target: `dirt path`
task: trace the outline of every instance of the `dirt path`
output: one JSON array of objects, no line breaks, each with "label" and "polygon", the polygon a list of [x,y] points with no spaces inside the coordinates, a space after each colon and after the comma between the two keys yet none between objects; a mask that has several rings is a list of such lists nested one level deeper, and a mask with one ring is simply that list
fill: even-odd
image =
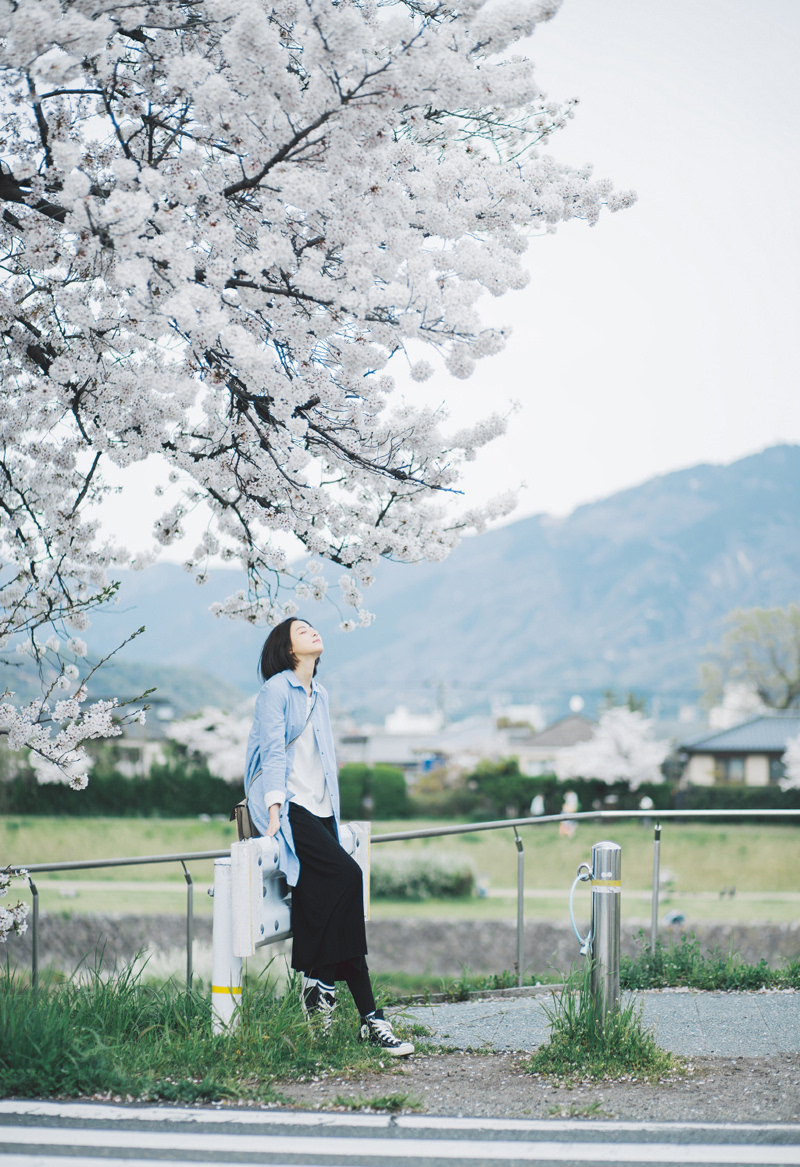
[{"label": "dirt path", "polygon": [[387,1072],[350,1077],[324,1076],[316,1081],[286,1083],[278,1087],[295,1106],[318,1108],[335,1107],[337,1098],[364,1101],[402,1094],[421,1103],[416,1113],[444,1115],[547,1118],[574,1117],[615,1118],[634,1121],[800,1121],[800,1056],[784,1054],[765,1058],[695,1058],[689,1063],[692,1069],[686,1076],[654,1085],[626,1081],[569,1088],[553,1085],[521,1071],[522,1054],[439,1053],[416,1056]]}]

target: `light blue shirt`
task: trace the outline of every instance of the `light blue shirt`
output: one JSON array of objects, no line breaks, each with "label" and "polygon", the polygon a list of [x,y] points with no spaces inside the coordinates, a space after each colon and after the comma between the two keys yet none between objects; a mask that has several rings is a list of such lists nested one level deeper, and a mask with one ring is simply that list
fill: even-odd
[{"label": "light blue shirt", "polygon": [[[307,693],[302,683],[291,670],[284,670],[264,683],[257,697],[253,725],[248,739],[245,775],[245,787],[250,815],[263,836],[269,824],[269,805],[280,801],[280,830],[277,836],[280,852],[280,866],[290,886],[296,886],[300,868],[293,841],[288,811],[292,795],[287,783],[293,768],[294,746],[287,747],[303,730],[306,721]],[[328,696],[325,688],[312,679],[312,701],[316,697],[311,715],[311,721],[329,793],[338,835],[340,804],[334,742],[330,721]]]}]

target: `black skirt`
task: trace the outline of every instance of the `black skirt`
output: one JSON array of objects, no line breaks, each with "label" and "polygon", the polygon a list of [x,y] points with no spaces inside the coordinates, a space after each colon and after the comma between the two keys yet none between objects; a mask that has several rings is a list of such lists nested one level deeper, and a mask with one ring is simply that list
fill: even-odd
[{"label": "black skirt", "polygon": [[361,959],[367,952],[361,867],[344,851],[337,839],[333,817],[321,818],[290,801],[289,816],[295,849],[300,865],[299,879],[292,892],[291,923],[293,935],[292,968],[307,973],[320,966]]}]

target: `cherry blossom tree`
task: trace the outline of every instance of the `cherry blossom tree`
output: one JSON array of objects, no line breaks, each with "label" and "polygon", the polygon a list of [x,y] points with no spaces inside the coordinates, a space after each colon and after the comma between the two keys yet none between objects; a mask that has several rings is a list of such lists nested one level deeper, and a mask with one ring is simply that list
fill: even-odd
[{"label": "cherry blossom tree", "polygon": [[[455,505],[461,468],[506,425],[499,413],[453,433],[443,410],[398,399],[390,368],[400,366],[424,382],[438,360],[458,379],[504,345],[505,332],[482,325],[478,300],[525,286],[523,256],[530,238],[575,217],[593,225],[603,209],[626,208],[634,198],[541,152],[549,137],[573,115],[574,103],[547,100],[515,45],[556,12],[558,0],[440,0],[1,0],[0,34],[3,117],[0,132],[0,326],[3,393],[0,403],[0,591],[5,614],[0,647],[29,654],[41,673],[43,696],[22,707],[8,693],[0,717],[11,747],[32,749],[79,787],[87,781],[83,740],[120,731],[114,702],[87,704],[85,633],[93,610],[114,598],[113,569],[147,565],[102,531],[96,516],[110,489],[108,472],[158,456],[175,495],[156,524],[156,542],[165,548],[182,537],[188,512],[202,510],[206,530],[185,566],[202,582],[210,556],[242,566],[247,585],[217,608],[218,615],[273,622],[326,591],[324,561],[340,566],[342,601],[354,610],[344,627],[370,623],[360,595],[381,558],[440,561],[466,532],[477,532],[514,503],[508,494],[479,509]],[[307,568],[285,600],[287,532],[308,552]]]},{"label": "cherry blossom tree", "polygon": [[660,768],[669,751],[669,741],[654,739],[652,735],[652,721],[638,711],[632,711],[626,707],[614,707],[603,713],[591,739],[579,743],[561,752],[556,764],[557,775],[561,780],[579,777],[594,778],[608,782],[627,781],[633,791],[643,782],[663,782],[663,775]]},{"label": "cherry blossom tree", "polygon": [[229,713],[213,707],[207,707],[198,716],[187,718],[172,724],[169,731],[170,738],[186,747],[190,754],[197,755],[205,760],[212,775],[232,783],[241,782],[245,769],[246,746],[253,720],[252,707],[247,703],[247,709]]},{"label": "cherry blossom tree", "polygon": [[754,686],[746,681],[729,681],[724,686],[719,704],[713,706],[708,710],[709,726],[715,729],[726,729],[749,719],[769,712],[769,707],[765,704]]}]

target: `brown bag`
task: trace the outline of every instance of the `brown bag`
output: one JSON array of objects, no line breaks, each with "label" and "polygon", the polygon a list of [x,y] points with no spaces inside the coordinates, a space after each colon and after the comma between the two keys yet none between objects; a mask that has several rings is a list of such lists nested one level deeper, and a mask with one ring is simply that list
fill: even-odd
[{"label": "brown bag", "polygon": [[[229,821],[236,821],[239,842],[252,838],[260,838],[261,834],[253,821],[248,808],[248,800],[246,795],[243,800],[236,804],[232,810]],[[286,745],[286,751],[296,742],[308,726],[316,704],[316,693],[308,715],[302,730]],[[256,771],[255,778],[260,771]]]},{"label": "brown bag", "polygon": [[256,827],[250,815],[247,803],[247,797],[235,805],[230,816],[230,821],[236,821],[238,840],[242,841],[247,839],[260,837],[260,833]]}]

